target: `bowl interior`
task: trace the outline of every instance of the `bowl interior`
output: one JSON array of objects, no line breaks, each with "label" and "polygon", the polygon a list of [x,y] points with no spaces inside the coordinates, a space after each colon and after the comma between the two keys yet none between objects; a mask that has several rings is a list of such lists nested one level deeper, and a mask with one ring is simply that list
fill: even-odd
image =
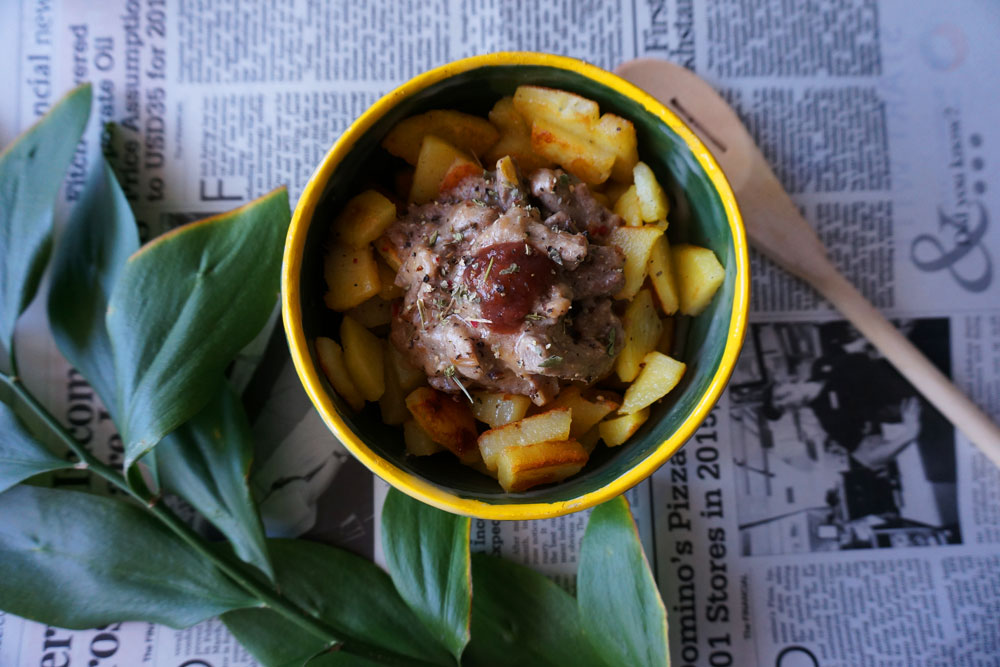
[{"label": "bowl interior", "polygon": [[446,456],[406,457],[400,428],[383,424],[377,404],[369,403],[363,411],[354,414],[323,379],[324,385],[347,425],[377,454],[395,465],[461,497],[493,504],[544,503],[570,500],[607,485],[653,453],[684,423],[708,388],[722,360],[730,328],[733,300],[737,285],[737,254],[724,206],[713,184],[682,138],[634,100],[579,73],[538,65],[485,66],[457,74],[402,100],[360,137],[326,184],[308,229],[300,277],[302,324],[313,364],[319,366],[311,343],[320,334],[337,338],[341,316],[324,306],[323,250],[329,224],[346,201],[401,165],[378,146],[382,138],[400,119],[435,108],[457,109],[485,117],[498,98],[512,94],[519,84],[537,84],[575,92],[599,102],[601,110],[629,118],[636,127],[640,157],[652,168],[671,198],[669,237],[672,243],[687,241],[711,248],[727,269],[725,281],[706,311],[676,331],[682,337],[680,358],[689,366],[680,385],[652,409],[651,418],[625,446],[613,449],[598,445],[583,473],[557,485],[541,487],[521,493],[505,494],[493,480],[479,475]]}]

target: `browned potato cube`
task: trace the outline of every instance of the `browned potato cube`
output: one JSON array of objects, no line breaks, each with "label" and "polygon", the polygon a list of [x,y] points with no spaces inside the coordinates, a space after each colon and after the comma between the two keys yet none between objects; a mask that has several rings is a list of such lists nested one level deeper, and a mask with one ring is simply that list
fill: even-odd
[{"label": "browned potato cube", "polygon": [[540,119],[559,124],[572,125],[588,129],[599,120],[599,105],[594,101],[566,91],[538,86],[521,85],[517,88],[513,100],[513,107],[530,123]]},{"label": "browned potato cube", "polygon": [[481,392],[473,392],[473,403],[471,409],[476,419],[487,424],[492,428],[496,428],[523,418],[531,405],[531,401],[528,397],[521,395],[492,392]]},{"label": "browned potato cube", "polygon": [[385,263],[393,272],[397,272],[402,265],[402,261],[395,247],[385,236],[380,236],[373,244],[375,249]]},{"label": "browned potato cube", "polygon": [[642,219],[637,195],[635,185],[631,185],[625,190],[615,202],[613,212],[617,214],[623,218],[628,226],[637,227],[642,226]]},{"label": "browned potato cube", "polygon": [[651,250],[648,267],[648,274],[663,312],[668,315],[676,313],[680,305],[677,283],[672,261],[669,243],[664,234],[654,244]]},{"label": "browned potato cube", "polygon": [[449,182],[457,183],[458,176],[464,177],[482,170],[470,156],[442,139],[433,135],[427,135],[423,141],[417,163],[410,195],[410,202],[421,204],[435,200],[441,191],[442,185],[447,176]]},{"label": "browned potato cube", "polygon": [[519,420],[482,433],[478,439],[479,450],[487,467],[492,470],[497,469],[497,457],[503,448],[513,446],[521,446],[539,442],[565,440],[569,437],[571,425],[571,411],[566,408],[559,408]]},{"label": "browned potato cube", "polygon": [[654,222],[666,219],[669,209],[668,201],[664,191],[656,179],[651,169],[644,162],[638,162],[633,169],[633,173],[642,216],[644,222]]},{"label": "browned potato cube", "polygon": [[404,441],[407,453],[413,456],[425,456],[432,455],[445,450],[444,447],[434,441],[431,437],[414,419],[403,422]]},{"label": "browned potato cube", "polygon": [[378,296],[376,296],[355,307],[350,309],[344,313],[365,327],[369,329],[389,324],[391,320],[391,304]]},{"label": "browned potato cube", "polygon": [[650,405],[664,396],[678,384],[687,368],[685,364],[655,350],[648,353],[643,360],[643,368],[639,375],[633,383],[626,391],[623,403],[619,411],[623,414],[630,414],[638,411]]},{"label": "browned potato cube", "polygon": [[414,418],[433,440],[453,453],[463,462],[473,462],[480,457],[476,445],[477,433],[473,416],[466,403],[461,402],[448,395],[428,387],[418,387],[406,397],[406,404]]},{"label": "browned potato cube", "polygon": [[615,368],[619,378],[627,383],[633,381],[640,372],[640,366],[646,354],[654,349],[661,333],[661,323],[654,306],[651,291],[642,288],[626,309],[623,320],[625,344],[616,361]]},{"label": "browned potato cube", "polygon": [[500,138],[497,129],[488,121],[480,117],[452,110],[434,110],[405,119],[396,125],[383,140],[382,145],[391,154],[401,157],[412,165],[417,165],[422,142],[427,135],[434,135],[463,150],[476,155],[482,155]]},{"label": "browned potato cube", "polygon": [[371,246],[360,248],[353,248],[343,243],[335,243],[327,251],[324,262],[324,274],[328,289],[324,296],[325,305],[333,310],[342,312],[359,305],[380,292],[381,284],[377,266]]},{"label": "browned potato cube", "polygon": [[364,399],[352,380],[343,359],[343,352],[341,346],[335,341],[326,337],[319,337],[315,340],[315,344],[318,360],[321,368],[334,389],[348,404],[355,411],[362,409],[365,403]]},{"label": "browned potato cube", "polygon": [[614,296],[618,299],[632,299],[638,292],[647,274],[649,258],[654,244],[664,232],[653,226],[631,227],[617,227],[609,237],[609,243],[620,248],[625,256],[624,272],[625,278],[625,285],[619,293]]},{"label": "browned potato cube", "polygon": [[633,167],[638,163],[637,141],[634,126],[630,121],[607,112],[600,119],[593,128],[599,144],[608,148],[615,156],[615,160],[610,177],[619,182],[631,182],[633,178]]},{"label": "browned potato cube", "polygon": [[334,223],[334,234],[339,237],[340,242],[358,248],[365,247],[380,236],[396,218],[396,207],[392,202],[375,190],[367,190],[349,200]]},{"label": "browned potato cube", "polygon": [[587,451],[573,439],[560,442],[545,442],[504,448],[497,458],[498,480],[506,492],[523,491],[537,485],[561,481],[579,472],[588,460]]},{"label": "browned potato cube", "polygon": [[618,409],[621,400],[615,400],[610,392],[599,392],[592,398],[585,397],[579,387],[571,386],[563,389],[555,400],[547,406],[552,409],[561,408],[569,408],[571,412],[571,424],[569,436],[572,439],[580,438],[595,425],[611,412]]},{"label": "browned potato cube", "polygon": [[392,425],[402,424],[412,418],[405,402],[406,393],[402,387],[394,364],[389,361],[392,345],[389,341],[382,341],[384,360],[384,376],[385,390],[379,400],[380,412],[384,423]]},{"label": "browned potato cube", "polygon": [[344,361],[352,380],[367,401],[377,401],[385,391],[383,350],[381,342],[378,338],[350,316],[345,315],[342,319],[340,333],[344,351]]},{"label": "browned potato cube", "polygon": [[681,243],[670,250],[679,293],[679,311],[686,315],[698,315],[709,305],[715,293],[724,281],[725,271],[711,249]]},{"label": "browned potato cube", "polygon": [[648,407],[635,412],[601,422],[598,426],[600,436],[607,446],[612,447],[619,446],[625,443],[641,426],[648,419],[650,412]]},{"label": "browned potato cube", "polygon": [[405,356],[391,342],[386,346],[387,352],[386,363],[393,365],[396,375],[399,379],[404,393],[408,393],[425,382],[426,376],[422,370],[413,366]]},{"label": "browned potato cube", "polygon": [[484,160],[492,164],[506,156],[510,156],[525,173],[532,171],[538,168],[550,166],[551,162],[536,154],[532,151],[530,125],[513,106],[513,99],[509,97],[504,97],[497,102],[489,114],[490,121],[500,129],[500,140],[485,153]]},{"label": "browned potato cube", "polygon": [[531,146],[536,153],[560,165],[567,171],[586,183],[593,185],[602,183],[608,179],[615,158],[614,154],[597,145],[585,134],[578,134],[571,130],[542,119],[532,121],[531,136]]}]

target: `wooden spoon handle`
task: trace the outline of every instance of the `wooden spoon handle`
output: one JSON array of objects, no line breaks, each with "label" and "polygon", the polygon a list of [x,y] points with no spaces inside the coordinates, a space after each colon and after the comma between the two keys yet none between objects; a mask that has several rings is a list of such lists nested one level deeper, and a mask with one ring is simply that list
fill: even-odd
[{"label": "wooden spoon handle", "polygon": [[866,299],[836,268],[828,258],[824,247],[775,177],[763,157],[758,151],[752,158],[755,166],[748,181],[738,192],[738,202],[745,219],[748,236],[755,247],[789,272],[807,281],[853,323],[875,346],[929,401],[1000,468],[1000,428],[943,374]]},{"label": "wooden spoon handle", "polygon": [[[1000,468],[1000,428],[938,369],[841,274],[827,261],[830,270],[812,274],[819,277],[810,281],[816,289],[844,314],[907,379],[947,418]],[[858,382],[864,382],[866,378],[858,378]]]}]

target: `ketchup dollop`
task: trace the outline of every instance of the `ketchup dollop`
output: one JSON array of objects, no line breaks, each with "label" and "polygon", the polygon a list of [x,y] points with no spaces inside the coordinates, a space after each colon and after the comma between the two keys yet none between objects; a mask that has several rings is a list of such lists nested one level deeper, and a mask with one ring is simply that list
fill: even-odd
[{"label": "ketchup dollop", "polygon": [[517,330],[538,301],[548,290],[556,278],[556,265],[549,257],[521,242],[509,242],[486,247],[476,254],[466,276],[467,283],[480,297],[483,317],[492,322],[488,326],[497,333],[511,333]]}]

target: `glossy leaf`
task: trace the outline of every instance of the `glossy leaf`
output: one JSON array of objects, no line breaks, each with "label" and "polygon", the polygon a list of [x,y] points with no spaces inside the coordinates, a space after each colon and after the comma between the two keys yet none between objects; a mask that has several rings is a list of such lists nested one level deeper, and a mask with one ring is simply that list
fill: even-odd
[{"label": "glossy leaf", "polygon": [[[385,647],[400,657],[449,666],[454,661],[433,640],[396,592],[388,575],[369,561],[346,551],[304,540],[268,540],[280,590],[285,596],[324,622],[341,637],[351,637],[373,646]],[[305,661],[324,649],[322,642],[306,641],[307,633],[277,615],[241,613],[222,617],[235,635],[264,664],[283,664],[297,660]],[[294,652],[287,646],[281,647],[281,637],[286,631],[289,643],[303,642]],[[349,641],[340,651],[350,653]]]},{"label": "glossy leaf", "polygon": [[119,274],[128,259],[140,246],[135,219],[123,192],[107,162],[102,159],[91,174],[82,199],[75,206],[54,254],[48,304],[48,315],[53,334],[61,353],[84,376],[113,415],[115,406],[114,366],[111,345],[105,324],[105,316],[110,295]]},{"label": "glossy leaf", "polygon": [[282,188],[231,212],[181,227],[148,243],[128,260],[112,292],[106,321],[113,348],[117,389],[118,423],[126,448],[125,467],[130,467],[166,435],[200,411],[213,396],[223,370],[266,322],[278,297],[278,279],[283,242],[290,216],[286,191]]},{"label": "glossy leaf", "polygon": [[248,485],[248,478],[254,445],[249,423],[239,399],[227,382],[221,381],[215,398],[192,419],[165,437],[153,451],[160,480],[164,487],[184,498],[229,539],[237,556],[259,568],[270,578],[274,576],[268,556],[261,520]]},{"label": "glossy leaf", "polygon": [[71,91],[52,107],[46,115],[19,137],[0,156],[0,344],[10,352],[15,322],[33,298],[49,256],[54,204],[64,177],[89,117],[92,95],[90,84],[84,84]]},{"label": "glossy leaf", "polygon": [[390,575],[401,596],[434,637],[458,660],[469,640],[469,627],[471,610],[470,519],[447,513],[420,502],[394,489],[389,489],[382,511],[382,544]]},{"label": "glossy leaf", "polygon": [[586,634],[591,644],[609,664],[617,664],[661,666],[669,664],[669,657],[666,612],[640,542],[637,530],[625,498],[621,496],[594,508],[582,541],[577,581],[580,616]]},{"label": "glossy leaf", "polygon": [[54,470],[72,467],[72,463],[56,456],[34,438],[21,423],[15,414],[7,405],[0,403],[0,493],[20,482],[35,475]]},{"label": "glossy leaf", "polygon": [[142,620],[183,628],[226,611],[260,604],[242,592],[205,559],[139,507],[120,501],[86,493],[19,485],[0,495],[0,596],[5,611],[56,626],[77,629],[90,628],[116,621]]},{"label": "glossy leaf", "polygon": [[244,609],[226,613],[221,618],[229,630],[246,650],[260,663],[268,667],[299,667],[326,648],[326,644],[318,637],[270,609]]},{"label": "glossy leaf", "polygon": [[494,667],[531,665],[536,666],[584,666],[604,664],[591,649],[584,636],[573,597],[544,576],[524,566],[498,558],[481,554],[472,554],[473,593],[471,640],[465,652],[464,664]]}]

